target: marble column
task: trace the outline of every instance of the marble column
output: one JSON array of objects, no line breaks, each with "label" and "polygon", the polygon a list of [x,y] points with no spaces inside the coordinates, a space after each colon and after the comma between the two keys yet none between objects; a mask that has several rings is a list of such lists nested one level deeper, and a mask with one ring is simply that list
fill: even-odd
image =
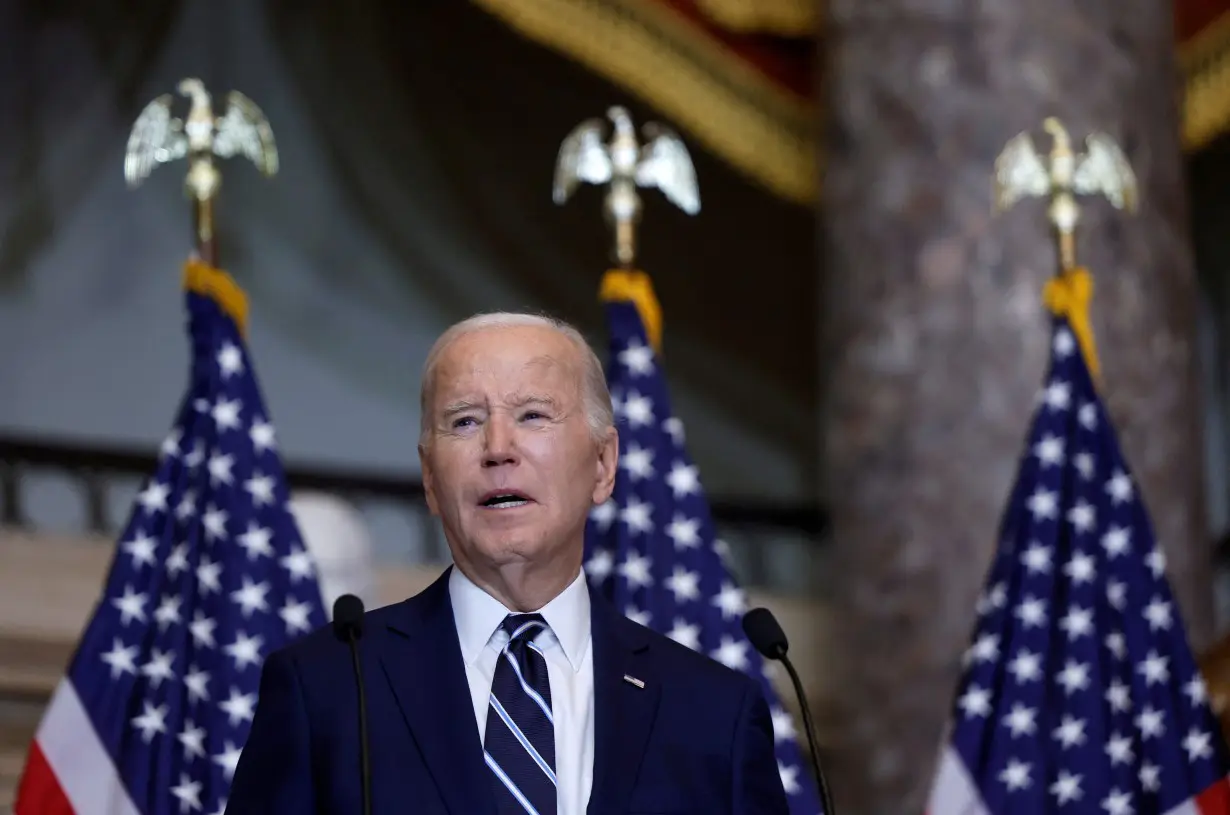
[{"label": "marble column", "polygon": [[1140,178],[1142,207],[1130,217],[1101,200],[1086,199],[1077,256],[1095,272],[1094,325],[1102,358],[1105,397],[1169,558],[1169,569],[1194,645],[1203,647],[1211,636],[1210,546],[1204,525],[1196,345],[1196,287],[1188,235],[1170,4],[1161,0],[997,0],[977,4],[937,0],[830,0],[823,26],[825,128],[820,222],[824,248],[821,317],[825,506],[830,507],[835,541],[834,625],[842,632],[831,653],[841,710],[827,763],[839,809],[847,815],[921,813],[975,605],[1044,369],[1049,336],[1040,293],[1056,262],[1042,202],[1034,198],[997,217],[992,211],[991,176],[994,159],[1010,136],[1030,128],[1041,151],[1052,144],[1039,125],[1047,115],[1059,116],[1079,144],[1090,129],[1105,130],[1124,147]]}]

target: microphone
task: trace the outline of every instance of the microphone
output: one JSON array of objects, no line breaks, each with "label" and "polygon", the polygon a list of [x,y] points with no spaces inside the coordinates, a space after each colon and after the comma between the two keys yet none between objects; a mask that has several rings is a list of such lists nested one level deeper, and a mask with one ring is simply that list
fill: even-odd
[{"label": "microphone", "polygon": [[801,682],[793,665],[787,656],[788,642],[786,635],[771,611],[766,608],[755,608],[745,614],[742,621],[744,632],[757,651],[767,659],[781,661],[788,673],[799,701],[805,728],[810,747],[811,761],[819,789],[824,815],[836,815],[824,775],[819,764],[814,726]]},{"label": "microphone", "polygon": [[358,694],[362,803],[364,815],[370,815],[370,801],[371,797],[370,784],[370,762],[367,709],[361,665],[358,648],[358,640],[363,636],[364,604],[360,598],[352,594],[344,594],[337,598],[333,606],[333,630],[336,637],[350,646]]}]

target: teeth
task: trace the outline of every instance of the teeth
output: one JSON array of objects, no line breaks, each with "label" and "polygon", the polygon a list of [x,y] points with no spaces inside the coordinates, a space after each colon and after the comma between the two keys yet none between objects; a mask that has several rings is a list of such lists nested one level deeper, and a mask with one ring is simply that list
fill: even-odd
[{"label": "teeth", "polygon": [[505,495],[496,496],[485,502],[485,506],[499,508],[508,508],[522,506],[528,503],[529,501],[518,496],[509,494]]}]

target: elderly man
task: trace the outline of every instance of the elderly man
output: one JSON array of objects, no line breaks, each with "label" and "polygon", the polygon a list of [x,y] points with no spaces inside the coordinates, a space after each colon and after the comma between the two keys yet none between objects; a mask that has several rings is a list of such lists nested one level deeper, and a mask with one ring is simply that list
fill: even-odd
[{"label": "elderly man", "polygon": [[[423,381],[420,456],[428,505],[441,521],[455,563],[428,588],[409,600],[367,613],[361,647],[370,730],[372,812],[423,815],[657,813],[749,815],[787,812],[767,705],[753,680],[625,618],[588,589],[582,569],[584,530],[589,509],[610,497],[617,471],[618,440],[601,365],[578,331],[562,323],[533,315],[499,314],[474,317],[447,330],[429,354]],[[269,656],[264,666],[258,708],[232,787],[227,813],[359,813],[362,801],[356,684],[347,648],[326,629]]]}]

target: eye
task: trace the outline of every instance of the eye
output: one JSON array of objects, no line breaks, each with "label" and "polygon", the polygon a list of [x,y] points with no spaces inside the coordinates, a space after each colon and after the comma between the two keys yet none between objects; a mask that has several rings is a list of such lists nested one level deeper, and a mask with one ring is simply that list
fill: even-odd
[{"label": "eye", "polygon": [[466,423],[473,423],[475,420],[471,417],[459,417],[454,419],[451,426],[456,429],[459,429],[468,425]]},{"label": "eye", "polygon": [[544,414],[538,411],[531,410],[524,413],[522,418],[526,420],[530,420],[543,419],[547,418]]}]

